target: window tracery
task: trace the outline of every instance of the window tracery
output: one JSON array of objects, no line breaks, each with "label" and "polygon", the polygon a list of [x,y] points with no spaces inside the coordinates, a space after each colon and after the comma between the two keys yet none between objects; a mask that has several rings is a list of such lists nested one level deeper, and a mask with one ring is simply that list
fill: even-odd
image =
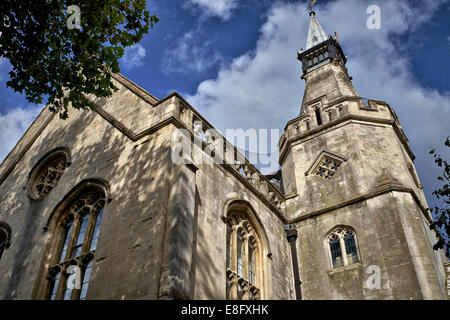
[{"label": "window tracery", "polygon": [[330,258],[333,269],[337,269],[345,266],[354,264],[359,263],[360,260],[357,247],[356,236],[355,232],[351,227],[342,226],[334,229],[327,237],[327,245]]},{"label": "window tracery", "polygon": [[227,250],[226,295],[226,299],[239,300],[258,300],[261,296],[261,282],[259,278],[261,273],[260,263],[262,248],[257,234],[244,213],[240,211],[231,211],[226,219],[227,227],[227,241],[226,246]]},{"label": "window tracery", "polygon": [[30,175],[28,190],[29,197],[35,200],[41,200],[57,185],[61,177],[69,164],[68,153],[59,149],[52,152],[41,160],[37,167],[35,167]]},{"label": "window tracery", "polygon": [[[47,271],[48,287],[47,294],[47,298],[51,300],[82,300],[86,299],[93,263],[96,248],[105,204],[105,196],[103,192],[96,190],[86,190],[71,203],[62,213],[58,223],[55,226],[55,231],[54,236],[56,240],[53,247],[50,252],[54,257],[50,266]],[[69,285],[69,278],[73,275],[78,283],[76,287]],[[78,274],[74,274],[70,272],[71,268]]]},{"label": "window tracery", "polygon": [[325,155],[313,171],[312,174],[315,175],[319,176],[326,179],[331,179],[336,173],[340,167],[342,163],[341,161],[337,160]]}]

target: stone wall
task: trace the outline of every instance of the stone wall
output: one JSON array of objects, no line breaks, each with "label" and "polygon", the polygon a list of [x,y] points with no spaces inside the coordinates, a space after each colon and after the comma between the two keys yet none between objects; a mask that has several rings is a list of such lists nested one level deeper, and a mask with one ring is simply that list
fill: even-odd
[{"label": "stone wall", "polygon": [[[296,224],[299,234],[298,246],[300,266],[300,275],[303,282],[302,288],[306,299],[422,299],[418,281],[415,277],[414,265],[408,253],[407,240],[402,230],[400,218],[391,211],[396,205],[396,199],[390,194],[376,199],[372,199],[312,218],[300,221]],[[349,226],[355,229],[360,257],[360,263],[337,269],[333,269],[328,253],[329,248],[326,239],[327,233],[337,225]],[[372,274],[368,268],[373,265],[379,267],[381,277],[380,288],[372,288],[366,284]]]},{"label": "stone wall", "polygon": [[[193,121],[202,117],[175,93],[159,100],[121,76],[115,76],[119,91],[109,100],[93,99],[98,107],[96,112],[70,110],[68,120],[63,121],[44,110],[13,151],[0,167],[0,221],[8,223],[12,230],[12,245],[3,253],[0,263],[0,295],[1,299],[39,299],[45,296],[43,290],[47,266],[44,259],[54,230],[42,230],[48,224],[52,213],[66,196],[81,182],[92,179],[104,182],[108,193],[87,299],[172,299],[176,298],[225,299],[225,224],[222,219],[226,205],[233,200],[245,200],[254,210],[263,228],[268,245],[264,254],[264,264],[258,267],[264,270],[263,297],[274,299],[291,299],[293,292],[289,252],[283,228],[284,222],[280,212],[282,195],[272,187],[256,169],[247,163],[242,165],[248,176],[242,176],[237,167],[220,165],[174,164],[171,159],[172,134],[176,128],[186,128],[193,134]],[[42,201],[28,199],[26,188],[30,172],[43,156],[55,148],[63,148],[70,153],[70,166],[66,169],[58,183]]]},{"label": "stone wall", "polygon": [[[393,192],[308,219],[303,220],[295,224],[298,230],[299,236],[298,243],[300,275],[303,282],[302,289],[305,299],[444,299],[433,263],[433,254],[422,230],[422,222],[417,215],[417,208],[409,194],[404,194]],[[340,225],[349,226],[355,230],[360,258],[359,263],[339,268],[333,269],[329,253],[329,246],[326,240],[327,233],[334,227]],[[380,280],[380,287],[374,286],[373,277],[375,270],[379,270]]]},{"label": "stone wall", "polygon": [[[38,278],[45,268],[42,263],[47,241],[51,235],[51,230],[44,232],[43,227],[47,224],[50,214],[64,196],[81,181],[94,178],[106,181],[109,185],[111,202],[106,204],[89,296],[115,299],[126,298],[156,298],[159,279],[162,240],[170,181],[165,174],[170,168],[170,130],[163,128],[154,134],[138,142],[133,142],[95,112],[80,112],[71,110],[69,120],[63,121],[56,117],[51,121],[0,187],[0,220],[7,222],[13,230],[13,242],[0,261],[2,270],[8,270],[0,275],[0,296],[6,299],[25,299],[34,298],[33,293]],[[65,171],[56,187],[41,202],[30,200],[27,196],[27,179],[32,167],[49,151],[59,147],[64,147],[71,152],[71,164]],[[131,107],[128,112],[133,115]]]},{"label": "stone wall", "polygon": [[450,262],[445,262],[444,265],[445,274],[445,278],[447,294],[447,299],[450,299]]},{"label": "stone wall", "polygon": [[262,236],[266,238],[268,246],[263,253],[264,262],[262,266],[264,274],[263,299],[292,299],[295,295],[292,283],[292,273],[290,253],[284,230],[284,223],[265,205],[237,179],[227,171],[218,166],[205,165],[200,167],[196,177],[198,192],[198,230],[196,242],[197,255],[195,273],[195,299],[225,299],[226,243],[226,224],[221,217],[226,215],[225,209],[233,200],[244,200],[253,208],[264,231]]}]

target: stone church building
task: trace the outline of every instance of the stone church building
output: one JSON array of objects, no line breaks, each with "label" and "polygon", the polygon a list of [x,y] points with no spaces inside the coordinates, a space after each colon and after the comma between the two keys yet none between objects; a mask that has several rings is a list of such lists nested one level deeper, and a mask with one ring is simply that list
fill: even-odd
[{"label": "stone church building", "polygon": [[[298,53],[306,86],[299,116],[288,121],[279,143],[279,172],[264,176],[229,142],[222,140],[229,162],[206,164],[197,160],[211,158],[211,140],[203,134],[213,127],[185,99],[175,92],[164,98],[158,99],[121,75],[113,75],[118,92],[108,99],[92,98],[98,108],[93,112],[70,110],[68,120],[61,120],[45,108],[39,115],[0,166],[0,299],[300,299],[447,299],[446,260],[442,253],[431,250],[437,236],[429,229],[430,217],[425,196],[414,166],[414,156],[394,110],[386,102],[361,98],[353,86],[346,67],[347,60],[337,36],[327,36],[312,11],[306,49]],[[192,139],[202,139],[180,163],[173,163],[172,152],[178,141],[172,137],[180,129],[186,129]]]}]

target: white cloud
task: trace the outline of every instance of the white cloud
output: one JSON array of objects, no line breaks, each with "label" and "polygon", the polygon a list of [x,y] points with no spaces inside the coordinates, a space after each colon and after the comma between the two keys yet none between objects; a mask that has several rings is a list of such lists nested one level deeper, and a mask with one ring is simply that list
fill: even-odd
[{"label": "white cloud", "polygon": [[17,143],[24,133],[35,119],[40,112],[43,108],[43,105],[32,106],[28,108],[22,108],[20,107],[7,111],[7,113],[0,115],[0,136],[2,142],[0,146],[0,164],[4,159]]},{"label": "white cloud", "polygon": [[[369,30],[366,26],[368,1],[354,0],[342,0],[327,3],[316,8],[317,17],[328,34],[337,29],[345,53],[349,56],[348,68],[354,84],[361,96],[386,101],[394,108],[410,141],[410,145],[417,157],[416,164],[421,179],[429,196],[433,188],[438,171],[427,152],[433,147],[440,147],[448,134],[448,120],[450,116],[450,93],[440,93],[436,90],[422,87],[414,77],[410,70],[410,63],[402,47],[396,47],[392,39],[391,34],[399,35],[418,28],[429,20],[442,1],[424,1],[419,5],[401,1],[384,2],[380,4],[382,15],[382,30]],[[256,49],[239,57],[223,67],[218,74],[217,78],[204,81],[198,86],[196,93],[186,97],[211,123],[222,131],[226,128],[284,128],[286,122],[299,114],[304,87],[304,83],[301,79],[301,64],[295,59],[296,51],[305,46],[309,21],[304,4],[277,4],[267,13],[267,21],[262,25]]]},{"label": "white cloud", "polygon": [[167,74],[172,73],[190,74],[194,73],[197,75],[201,74],[209,69],[213,66],[223,61],[222,55],[216,50],[212,41],[201,41],[201,33],[198,29],[186,33],[177,41],[176,41],[174,46],[165,51],[161,67],[163,72]]},{"label": "white cloud", "polygon": [[237,0],[188,0],[185,6],[194,6],[195,9],[200,9],[204,15],[208,17],[215,16],[220,18],[226,20],[230,19],[232,15],[232,11],[237,7]]},{"label": "white cloud", "polygon": [[448,38],[447,36],[447,39],[450,43],[450,35]]},{"label": "white cloud", "polygon": [[144,65],[144,59],[146,55],[146,49],[139,44],[136,44],[127,48],[126,48],[124,56],[120,59],[120,61],[125,70],[129,70]]}]

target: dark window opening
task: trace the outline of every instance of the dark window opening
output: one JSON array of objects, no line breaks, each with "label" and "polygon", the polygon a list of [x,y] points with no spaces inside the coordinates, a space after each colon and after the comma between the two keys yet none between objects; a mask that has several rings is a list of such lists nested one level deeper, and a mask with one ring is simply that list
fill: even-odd
[{"label": "dark window opening", "polygon": [[237,273],[239,276],[243,276],[243,267],[244,267],[243,263],[244,245],[244,240],[241,234],[239,233],[238,232],[237,239],[238,243],[237,248]]},{"label": "dark window opening", "polygon": [[357,263],[359,259],[358,258],[356,247],[355,239],[353,235],[351,233],[347,233],[344,239],[346,252],[347,254],[347,259],[349,264],[356,263]]},{"label": "dark window opening", "polygon": [[330,247],[332,258],[333,268],[338,268],[343,266],[342,252],[341,251],[339,240],[335,235],[330,241]]},{"label": "dark window opening", "polygon": [[231,294],[232,284],[230,280],[227,275],[226,284],[226,298],[227,300],[231,300]]},{"label": "dark window opening", "polygon": [[0,222],[0,260],[2,256],[4,250],[9,247],[10,243],[11,235],[11,231],[10,227],[6,223]]},{"label": "dark window opening", "polygon": [[233,248],[231,240],[231,227],[228,223],[227,226],[227,253],[227,268],[232,268],[232,252]]},{"label": "dark window opening", "polygon": [[7,244],[7,236],[5,232],[1,229],[0,230],[0,259],[5,248]]},{"label": "dark window opening", "polygon": [[319,126],[322,125],[322,120],[319,108],[316,108],[315,111],[317,122],[317,123]]}]

